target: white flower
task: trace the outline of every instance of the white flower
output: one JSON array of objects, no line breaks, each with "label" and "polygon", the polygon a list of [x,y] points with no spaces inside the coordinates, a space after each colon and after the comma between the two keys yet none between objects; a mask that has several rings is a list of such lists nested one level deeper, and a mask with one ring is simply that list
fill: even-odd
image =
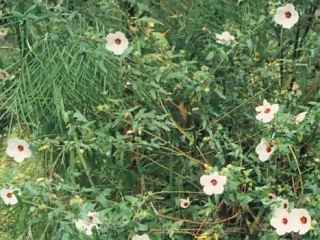
[{"label": "white flower", "polygon": [[264,162],[268,160],[271,156],[275,150],[276,149],[275,145],[274,145],[270,143],[264,139],[261,139],[260,143],[257,145],[255,150],[258,155],[260,161]]},{"label": "white flower", "polygon": [[81,232],[85,233],[86,235],[91,236],[92,234],[92,230],[93,226],[92,225],[88,223],[88,221],[81,219],[79,219],[75,221],[75,225],[77,229]]},{"label": "white flower", "polygon": [[295,124],[300,124],[305,119],[307,112],[302,112],[298,114],[294,117],[294,120]]},{"label": "white flower", "polygon": [[297,232],[302,235],[306,233],[310,230],[311,226],[311,217],[309,213],[306,209],[293,209],[290,214],[290,218],[292,219],[293,225],[293,229],[291,229],[295,232]]},{"label": "white flower", "polygon": [[149,236],[146,234],[142,234],[144,235],[134,235],[132,238],[132,240],[150,240]]},{"label": "white flower", "polygon": [[274,212],[272,217],[270,221],[271,226],[275,228],[278,235],[283,235],[292,231],[292,220],[291,220],[289,212],[285,209],[281,208],[277,208]]},{"label": "white flower", "polygon": [[277,195],[274,193],[269,193],[268,196],[268,198],[272,201],[276,200],[277,199]]},{"label": "white flower", "polygon": [[225,176],[218,175],[217,173],[212,173],[214,174],[200,176],[202,177],[200,179],[200,183],[203,187],[203,189],[204,193],[208,195],[219,194],[223,193],[224,189],[224,185],[225,185],[227,181],[227,177]]},{"label": "white flower", "polygon": [[289,201],[286,199],[282,199],[280,200],[281,204],[281,207],[284,209],[288,209],[289,207]]},{"label": "white flower", "polygon": [[96,212],[88,212],[87,217],[90,224],[91,222],[91,224],[96,226],[100,224],[101,224],[101,222],[98,217],[98,213]]},{"label": "white flower", "polygon": [[264,100],[263,103],[263,105],[257,106],[255,109],[257,113],[256,118],[258,120],[263,122],[264,123],[268,123],[272,121],[275,115],[278,111],[279,109],[279,105],[277,104],[271,104],[266,100]]},{"label": "white flower", "polygon": [[0,40],[4,39],[6,37],[8,33],[8,29],[6,28],[0,28]]},{"label": "white flower", "polygon": [[297,82],[293,82],[291,89],[294,95],[295,94],[297,96],[301,96],[302,94],[302,90],[301,92],[300,86]]},{"label": "white flower", "polygon": [[289,29],[293,27],[298,21],[299,19],[299,15],[295,8],[293,4],[287,4],[283,6],[278,8],[277,7],[276,15],[275,13],[274,20],[275,22],[280,25],[284,28]]},{"label": "white flower", "polygon": [[82,232],[89,236],[93,234],[92,230],[94,227],[98,228],[98,225],[101,224],[100,219],[99,221],[98,214],[95,212],[88,212],[87,217],[84,219],[79,219],[75,221],[76,228],[81,232]]},{"label": "white flower", "polygon": [[11,189],[3,188],[5,189],[1,189],[0,194],[0,195],[2,199],[6,205],[14,205],[18,203],[18,201],[15,195],[13,190]]},{"label": "white flower", "polygon": [[230,45],[235,41],[235,37],[228,32],[226,31],[221,34],[215,34],[216,39],[217,43],[225,45]]},{"label": "white flower", "polygon": [[191,202],[189,198],[185,199],[180,199],[180,207],[186,209],[184,208],[188,208],[190,206]]},{"label": "white flower", "polygon": [[29,147],[29,145],[26,141],[19,139],[9,139],[6,151],[6,154],[11,157],[17,162],[19,163],[23,161],[26,157],[27,158],[31,157],[32,153]]},{"label": "white flower", "polygon": [[124,52],[128,47],[129,43],[124,33],[120,32],[116,32],[114,33],[109,33],[106,38],[106,49],[112,52],[116,55],[120,55],[124,53]]}]

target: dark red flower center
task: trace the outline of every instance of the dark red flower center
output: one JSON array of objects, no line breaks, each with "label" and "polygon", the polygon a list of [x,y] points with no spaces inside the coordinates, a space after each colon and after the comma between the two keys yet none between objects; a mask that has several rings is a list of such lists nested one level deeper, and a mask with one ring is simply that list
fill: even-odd
[{"label": "dark red flower center", "polygon": [[270,146],[267,146],[266,151],[268,153],[272,152],[272,146],[268,145]]},{"label": "dark red flower center", "polygon": [[269,195],[268,193],[268,198],[271,200],[276,198],[276,195],[274,193],[270,193]]},{"label": "dark red flower center", "polygon": [[306,217],[304,216],[300,218],[300,220],[302,224],[306,224],[308,221]]},{"label": "dark red flower center", "polygon": [[264,110],[264,114],[265,113],[267,114],[271,112],[271,108],[267,108]]},{"label": "dark red flower center", "polygon": [[13,197],[13,193],[12,192],[8,192],[6,195],[7,198],[12,198]]},{"label": "dark red flower center", "polygon": [[20,152],[22,152],[24,150],[24,146],[20,145],[17,146],[17,147]]},{"label": "dark red flower center", "polygon": [[119,45],[122,43],[122,40],[118,38],[116,40],[115,38],[115,42],[118,46]]},{"label": "dark red flower center", "polygon": [[282,222],[284,225],[288,224],[288,219],[287,218],[283,218],[282,221]]},{"label": "dark red flower center", "polygon": [[291,18],[292,17],[292,13],[290,11],[286,11],[288,12],[285,12],[285,17],[287,18]]},{"label": "dark red flower center", "polygon": [[215,186],[219,183],[218,182],[216,179],[213,179],[209,182],[213,185],[211,186]]}]

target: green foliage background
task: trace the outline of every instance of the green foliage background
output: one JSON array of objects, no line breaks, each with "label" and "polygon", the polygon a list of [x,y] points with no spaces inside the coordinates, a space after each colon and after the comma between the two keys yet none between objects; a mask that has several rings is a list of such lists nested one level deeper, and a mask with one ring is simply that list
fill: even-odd
[{"label": "green foliage background", "polygon": [[[17,136],[31,142],[34,157],[18,165],[4,155],[0,159],[0,186],[12,185],[21,189],[18,206],[10,207],[0,204],[0,239],[50,239],[55,240],[88,239],[74,228],[74,220],[92,209],[99,212],[103,224],[91,239],[130,239],[134,233],[148,233],[152,239],[222,239],[227,240],[250,239],[303,239],[295,234],[279,238],[269,224],[272,204],[268,196],[271,192],[288,199],[295,206],[308,209],[313,218],[314,229],[302,238],[315,240],[320,238],[320,231],[318,226],[320,202],[319,190],[320,48],[320,19],[314,15],[320,4],[318,0],[292,0],[300,15],[299,23],[292,30],[283,30],[272,21],[276,9],[285,1],[247,0],[25,0],[8,1],[1,1],[0,25],[9,29],[9,35],[0,42],[0,67],[14,76],[9,80],[0,82],[0,101],[2,148],[4,153],[7,136]],[[210,169],[221,170],[228,178],[228,185],[224,194],[218,198],[203,195],[199,180],[200,176]],[[268,127],[255,121],[255,108],[264,99],[280,104],[281,108],[276,121]],[[105,49],[105,35],[116,31],[125,32],[130,41],[129,50],[118,58]],[[272,159],[264,163],[258,160],[254,150],[262,137],[275,140],[279,147]],[[236,36],[237,43],[229,47],[217,44],[214,35],[226,30]],[[299,126],[292,123],[292,117],[301,111],[309,111],[306,120]],[[179,198],[191,197],[192,205],[186,210],[179,208]],[[302,96],[296,96],[291,90],[293,81],[301,86]]]}]

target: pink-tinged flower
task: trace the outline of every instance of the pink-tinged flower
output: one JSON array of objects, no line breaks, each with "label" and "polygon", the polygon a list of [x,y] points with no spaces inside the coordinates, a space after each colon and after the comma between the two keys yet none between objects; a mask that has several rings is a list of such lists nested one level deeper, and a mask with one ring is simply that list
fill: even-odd
[{"label": "pink-tinged flower", "polygon": [[289,212],[285,209],[281,208],[277,208],[274,212],[272,217],[270,221],[271,226],[275,228],[276,229],[276,233],[281,236],[292,231],[292,220],[291,220]]},{"label": "pink-tinged flower", "polygon": [[191,203],[190,199],[188,198],[186,199],[180,199],[180,207],[185,209],[189,207]]},{"label": "pink-tinged flower", "polygon": [[293,227],[292,229],[293,231],[298,233],[301,235],[302,235],[308,232],[311,228],[311,217],[309,213],[306,209],[293,209],[290,214],[290,218],[291,218],[293,223]]},{"label": "pink-tinged flower", "polygon": [[306,116],[307,112],[302,112],[298,114],[294,117],[294,121],[296,125],[297,123],[297,125],[304,121],[304,120]]},{"label": "pink-tinged flower", "polygon": [[75,221],[75,225],[78,230],[89,236],[91,236],[93,233],[93,227],[98,228],[98,225],[101,224],[101,223],[96,212],[88,212],[88,213],[85,219],[79,219]]},{"label": "pink-tinged flower", "polygon": [[146,234],[142,234],[144,235],[134,235],[132,238],[132,240],[150,240],[149,236]]},{"label": "pink-tinged flower", "polygon": [[257,111],[256,119],[264,123],[268,123],[272,121],[273,120],[275,115],[278,111],[279,109],[279,105],[277,104],[271,104],[266,100],[264,100],[263,103],[263,105],[257,106],[255,110]]},{"label": "pink-tinged flower", "polygon": [[26,157],[27,158],[31,157],[32,153],[29,147],[29,145],[26,141],[19,139],[9,139],[6,151],[6,154],[11,157],[17,162],[19,163],[23,161]]},{"label": "pink-tinged flower", "polygon": [[272,155],[276,148],[276,146],[269,142],[264,139],[261,139],[260,143],[257,145],[255,150],[258,155],[260,161],[264,162],[268,160]]},{"label": "pink-tinged flower", "polygon": [[227,177],[226,176],[218,175],[218,173],[212,173],[214,174],[200,176],[202,177],[200,179],[200,183],[203,187],[203,190],[205,194],[209,195],[218,194],[222,194],[224,190],[224,185],[225,185],[227,181]]},{"label": "pink-tinged flower", "polygon": [[120,32],[117,32],[113,33],[109,33],[106,38],[106,49],[112,52],[116,55],[120,55],[123,54],[128,47],[129,43],[124,33]]},{"label": "pink-tinged flower", "polygon": [[0,190],[0,195],[2,199],[6,205],[14,205],[18,203],[18,201],[15,195],[13,190],[9,188],[5,188]]},{"label": "pink-tinged flower", "polygon": [[225,45],[230,45],[235,41],[235,37],[232,35],[227,31],[226,31],[221,34],[215,34],[216,39],[217,43]]},{"label": "pink-tinged flower", "polygon": [[280,25],[284,28],[289,29],[293,27],[298,21],[299,19],[299,15],[295,8],[293,4],[287,4],[283,6],[278,8],[277,7],[276,15],[275,13],[274,20],[275,22]]}]

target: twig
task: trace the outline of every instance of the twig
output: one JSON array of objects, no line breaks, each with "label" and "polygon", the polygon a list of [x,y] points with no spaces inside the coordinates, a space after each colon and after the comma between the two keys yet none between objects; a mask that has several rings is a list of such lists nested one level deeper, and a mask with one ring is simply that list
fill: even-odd
[{"label": "twig", "polygon": [[283,29],[281,29],[280,37],[279,41],[280,53],[280,79],[279,86],[281,91],[284,80],[284,62],[283,57],[284,59],[283,45],[282,47],[283,43]]},{"label": "twig", "polygon": [[291,152],[296,163],[300,179],[301,189],[301,194],[303,194],[304,190],[303,181],[302,174],[300,169],[298,160],[294,151],[292,147],[293,146],[289,146],[289,148]]},{"label": "twig", "polygon": [[184,219],[172,216],[168,216],[160,213],[154,206],[152,202],[150,203],[151,207],[156,215],[157,216],[161,218],[162,218],[175,221],[180,221],[191,224],[200,225],[215,225],[224,223],[236,218],[240,215],[240,211],[239,211],[233,215],[224,219],[220,219],[215,221],[208,221],[202,222],[204,221],[198,222],[200,221],[195,221],[187,219]]}]

